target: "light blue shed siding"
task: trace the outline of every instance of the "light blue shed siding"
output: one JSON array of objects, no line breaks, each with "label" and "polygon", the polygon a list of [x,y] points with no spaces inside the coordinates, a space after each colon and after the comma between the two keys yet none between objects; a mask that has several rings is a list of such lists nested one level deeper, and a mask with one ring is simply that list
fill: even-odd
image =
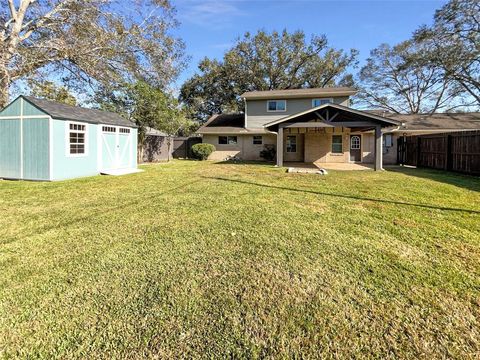
[{"label": "light blue shed siding", "polygon": [[49,180],[49,122],[48,118],[29,118],[23,120],[23,179],[34,180]]},{"label": "light blue shed siding", "polygon": [[16,100],[11,103],[6,107],[2,110],[0,112],[0,116],[20,116],[21,112],[21,102],[20,98],[17,98]]},{"label": "light blue shed siding", "polygon": [[77,156],[68,156],[67,127],[70,122],[53,119],[53,136],[52,173],[52,180],[60,180],[94,175],[98,174],[97,163],[98,146],[97,145],[97,133],[99,126],[94,124],[81,123],[87,125],[87,143],[86,145],[87,155]]},{"label": "light blue shed siding", "polygon": [[39,109],[35,106],[30,103],[26,100],[24,100],[23,103],[23,116],[30,116],[43,115],[47,115],[46,113]]},{"label": "light blue shed siding", "polygon": [[102,160],[101,165],[101,170],[112,169],[116,167],[116,159],[117,155],[116,151],[116,145],[117,133],[111,133],[103,132],[101,138],[101,149],[98,150],[102,152],[101,157]]},{"label": "light blue shed siding", "polygon": [[0,177],[5,178],[11,178],[18,179],[21,175],[21,144],[20,125],[21,123],[19,119],[0,119]]},{"label": "light blue shed siding", "polygon": [[138,129],[134,128],[131,129],[132,133],[132,165],[131,163],[132,168],[137,168],[138,164],[137,163],[138,141]]}]

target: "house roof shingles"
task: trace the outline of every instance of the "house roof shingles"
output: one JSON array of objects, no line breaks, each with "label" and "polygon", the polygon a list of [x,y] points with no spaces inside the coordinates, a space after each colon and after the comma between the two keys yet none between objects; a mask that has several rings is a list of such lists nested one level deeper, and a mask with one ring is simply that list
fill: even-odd
[{"label": "house roof shingles", "polygon": [[240,133],[251,134],[260,134],[269,133],[263,128],[244,128],[245,116],[243,113],[231,113],[229,114],[217,114],[210,117],[208,121],[201,127],[197,131],[197,133],[202,134],[236,134]]},{"label": "house roof shingles", "polygon": [[294,98],[307,98],[320,97],[343,96],[348,96],[356,94],[357,90],[351,87],[327,87],[323,88],[315,88],[293,89],[278,90],[258,91],[251,91],[243,93],[241,97],[249,100],[272,99],[287,98],[285,99]]},{"label": "house roof shingles", "polygon": [[60,103],[48,100],[41,99],[30,96],[23,96],[23,98],[49,115],[53,118],[77,121],[82,121],[99,124],[105,124],[130,127],[137,127],[134,123],[115,113],[94,109],[84,108]]},{"label": "house roof shingles", "polygon": [[[460,113],[438,113],[430,115],[422,114],[396,114],[363,110],[368,114],[383,115],[387,119],[396,120],[403,124],[399,126],[392,126],[389,130],[398,132],[409,131],[419,131],[480,130],[480,112]],[[236,114],[221,114],[213,115],[197,132],[201,134],[240,134],[244,133],[257,134],[268,133],[267,129],[261,128],[256,129],[244,127],[244,113],[238,113]]]},{"label": "house roof shingles", "polygon": [[436,113],[431,115],[427,114],[386,114],[386,117],[389,118],[400,121],[404,124],[398,131],[419,131],[426,130],[430,131],[449,130],[480,130],[480,112],[471,112],[469,113]]}]

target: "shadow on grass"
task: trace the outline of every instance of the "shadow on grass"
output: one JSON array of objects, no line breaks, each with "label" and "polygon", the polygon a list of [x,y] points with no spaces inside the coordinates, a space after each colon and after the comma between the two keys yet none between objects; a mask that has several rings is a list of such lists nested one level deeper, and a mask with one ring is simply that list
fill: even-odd
[{"label": "shadow on grass", "polygon": [[225,160],[223,161],[216,161],[215,164],[218,165],[256,165],[269,166],[273,166],[276,164],[272,161],[259,161],[261,160],[256,161],[252,160],[253,161],[241,160],[237,161],[229,160]]},{"label": "shadow on grass", "polygon": [[471,209],[446,207],[438,206],[427,204],[411,203],[399,201],[381,199],[350,195],[341,194],[318,191],[292,188],[281,186],[264,184],[247,181],[216,177],[203,177],[206,179],[221,181],[238,183],[248,185],[288,191],[294,192],[307,193],[316,195],[320,195],[338,198],[367,201],[383,203],[396,205],[417,207],[436,210],[449,211],[464,212],[474,214],[480,214],[480,211]]},{"label": "shadow on grass", "polygon": [[419,168],[399,166],[394,166],[390,167],[387,167],[385,171],[389,171],[403,174],[407,176],[412,176],[427,179],[438,182],[440,182],[470,190],[478,192],[480,191],[480,177],[441,170],[433,169]]},{"label": "shadow on grass", "polygon": [[[115,212],[119,210],[126,210],[135,206],[137,212],[149,207],[152,206],[151,201],[152,198],[162,196],[178,190],[182,190],[191,185],[198,183],[201,179],[197,179],[183,183],[177,186],[162,190],[156,192],[152,191],[148,193],[149,197],[148,198],[140,197],[120,204],[116,206],[112,206],[107,208],[100,208],[99,210],[91,211],[84,215],[69,218],[68,220],[62,221],[52,224],[44,225],[37,228],[31,227],[29,233],[22,234],[22,238],[43,234],[53,230],[70,227],[71,226],[80,224],[85,221],[89,221],[94,218],[97,219]],[[4,245],[17,240],[16,235],[12,237],[8,237],[0,238],[0,245]]]}]

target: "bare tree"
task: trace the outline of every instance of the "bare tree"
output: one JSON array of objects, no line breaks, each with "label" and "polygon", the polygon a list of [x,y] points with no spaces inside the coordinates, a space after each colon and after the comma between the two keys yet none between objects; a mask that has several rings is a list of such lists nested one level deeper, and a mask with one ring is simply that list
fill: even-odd
[{"label": "bare tree", "polygon": [[406,41],[391,47],[385,43],[372,51],[366,65],[360,70],[360,91],[358,97],[360,103],[368,107],[379,108],[396,113],[431,113],[441,110],[451,110],[458,106],[463,106],[458,97],[462,91],[451,79],[447,78],[442,70],[430,64],[425,57],[423,44],[413,41]]},{"label": "bare tree", "polygon": [[126,9],[115,6],[111,0],[0,0],[0,109],[8,102],[10,86],[16,81],[37,77],[45,78],[53,74],[54,78],[72,86],[109,86],[136,79],[142,79],[159,86],[164,86],[172,80],[184,64],[183,43],[168,34],[169,29],[177,24],[172,16],[172,8],[167,0],[132,1]]},{"label": "bare tree", "polygon": [[415,34],[415,39],[428,45],[429,52],[425,55],[431,63],[444,71],[447,77],[460,84],[470,96],[476,99],[476,104],[480,106],[480,0],[451,0],[435,13],[433,26],[422,26]]}]

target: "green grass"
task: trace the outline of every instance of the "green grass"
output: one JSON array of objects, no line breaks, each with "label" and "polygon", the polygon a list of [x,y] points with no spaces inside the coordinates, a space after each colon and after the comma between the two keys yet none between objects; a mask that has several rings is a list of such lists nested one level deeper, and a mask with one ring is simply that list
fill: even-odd
[{"label": "green grass", "polygon": [[178,161],[169,164],[145,166],[145,172],[121,177],[97,177],[54,183],[0,181],[0,357],[86,358],[197,357],[288,358],[297,357],[350,358],[478,358],[480,354],[480,179],[432,171],[399,168],[383,172],[332,172],[326,176],[286,173],[269,165],[218,164],[207,162]]}]

